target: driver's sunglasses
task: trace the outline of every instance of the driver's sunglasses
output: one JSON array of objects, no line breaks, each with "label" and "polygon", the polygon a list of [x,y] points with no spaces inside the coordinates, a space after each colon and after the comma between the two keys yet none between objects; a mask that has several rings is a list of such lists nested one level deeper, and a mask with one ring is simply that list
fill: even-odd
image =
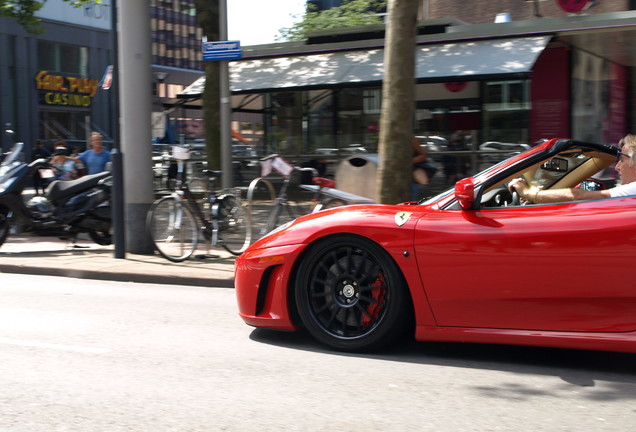
[{"label": "driver's sunglasses", "polygon": [[618,152],[617,157],[617,162],[620,161],[621,156],[623,156],[629,159],[631,159],[633,155],[620,152]]}]

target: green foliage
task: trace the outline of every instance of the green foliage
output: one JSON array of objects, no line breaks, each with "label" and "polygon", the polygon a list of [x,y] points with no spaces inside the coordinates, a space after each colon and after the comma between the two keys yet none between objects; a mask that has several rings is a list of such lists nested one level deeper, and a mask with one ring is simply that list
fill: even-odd
[{"label": "green foliage", "polygon": [[301,21],[288,28],[284,28],[280,30],[276,40],[282,41],[287,40],[293,41],[306,39],[309,32],[321,30],[379,24],[383,23],[382,17],[373,12],[387,6],[387,0],[348,0],[339,7],[335,7],[324,11],[316,11],[315,7],[310,4]]},{"label": "green foliage", "polygon": [[[44,31],[40,26],[40,19],[33,15],[44,6],[46,0],[0,0],[0,17],[5,17],[14,19],[29,32],[35,34],[40,34]],[[78,7],[88,3],[101,3],[101,0],[63,0],[74,7]]]}]

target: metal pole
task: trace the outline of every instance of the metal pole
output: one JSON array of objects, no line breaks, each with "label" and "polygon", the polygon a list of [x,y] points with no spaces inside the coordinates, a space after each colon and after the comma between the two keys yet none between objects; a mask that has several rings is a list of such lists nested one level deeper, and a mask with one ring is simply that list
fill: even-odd
[{"label": "metal pole", "polygon": [[[221,163],[224,174],[222,180],[222,187],[227,188],[232,187],[234,182],[232,166],[231,137],[231,97],[229,83],[229,69],[227,60],[222,60],[220,64],[220,115]],[[221,41],[227,41],[228,37],[227,20],[227,0],[219,0],[219,36]]]},{"label": "metal pole", "polygon": [[111,30],[113,75],[111,89],[112,115],[114,119],[112,135],[113,143],[111,150],[113,181],[113,188],[111,196],[112,214],[114,237],[114,257],[118,259],[124,259],[125,257],[124,192],[123,165],[123,156],[120,146],[119,107],[119,79],[117,21],[117,11],[116,0],[111,0]]},{"label": "metal pole", "polygon": [[154,198],[153,182],[151,132],[150,122],[152,110],[152,96],[149,85],[151,77],[151,39],[150,10],[148,2],[143,0],[127,0],[119,2],[118,13],[118,40],[119,82],[120,136],[121,148],[125,156],[123,167],[123,174],[127,181],[125,188],[125,210],[126,250],[133,254],[154,254],[154,246],[147,232],[145,222],[146,216]]}]

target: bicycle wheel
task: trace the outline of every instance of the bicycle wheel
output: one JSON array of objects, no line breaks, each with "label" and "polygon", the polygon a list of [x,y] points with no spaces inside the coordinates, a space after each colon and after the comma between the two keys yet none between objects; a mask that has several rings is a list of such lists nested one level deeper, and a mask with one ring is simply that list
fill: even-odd
[{"label": "bicycle wheel", "polygon": [[313,212],[315,212],[327,209],[343,206],[347,205],[347,202],[339,198],[332,198],[325,200],[316,206]]},{"label": "bicycle wheel", "polygon": [[262,237],[267,234],[279,225],[280,215],[281,215],[283,206],[286,206],[286,204],[275,203],[268,216],[266,223],[262,225],[259,233],[259,237]]},{"label": "bicycle wheel", "polygon": [[194,216],[188,206],[182,201],[178,200],[171,196],[167,196],[160,199],[153,204],[148,212],[146,225],[151,239],[155,247],[160,254],[167,259],[174,262],[180,262],[189,258],[196,249],[198,243],[199,227]]},{"label": "bicycle wheel", "polygon": [[240,255],[250,244],[252,236],[249,215],[244,209],[242,202],[234,196],[229,195],[220,198],[218,213],[219,231],[220,245],[229,252],[235,255]]},{"label": "bicycle wheel", "polygon": [[248,208],[251,220],[252,232],[252,238],[257,239],[263,236],[273,228],[273,223],[270,220],[274,211],[278,211],[276,204],[276,193],[272,184],[267,179],[259,178],[255,178],[250,184],[248,188],[247,198]]}]

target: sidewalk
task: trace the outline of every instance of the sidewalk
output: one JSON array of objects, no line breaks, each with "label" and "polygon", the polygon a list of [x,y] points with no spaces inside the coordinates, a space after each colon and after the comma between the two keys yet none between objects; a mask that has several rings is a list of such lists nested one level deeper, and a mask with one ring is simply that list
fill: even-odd
[{"label": "sidewalk", "polygon": [[[87,239],[80,238],[73,249],[67,241],[52,237],[38,237],[27,235],[10,235],[7,240],[0,248],[0,273],[13,273],[72,277],[76,278],[163,284],[173,284],[212,287],[233,287],[234,263],[235,257],[222,249],[214,248],[209,252],[219,257],[199,259],[193,258],[180,263],[170,262],[156,253],[152,255],[126,254],[125,259],[114,258],[114,246],[100,246]],[[200,253],[208,252],[203,249]]]}]

